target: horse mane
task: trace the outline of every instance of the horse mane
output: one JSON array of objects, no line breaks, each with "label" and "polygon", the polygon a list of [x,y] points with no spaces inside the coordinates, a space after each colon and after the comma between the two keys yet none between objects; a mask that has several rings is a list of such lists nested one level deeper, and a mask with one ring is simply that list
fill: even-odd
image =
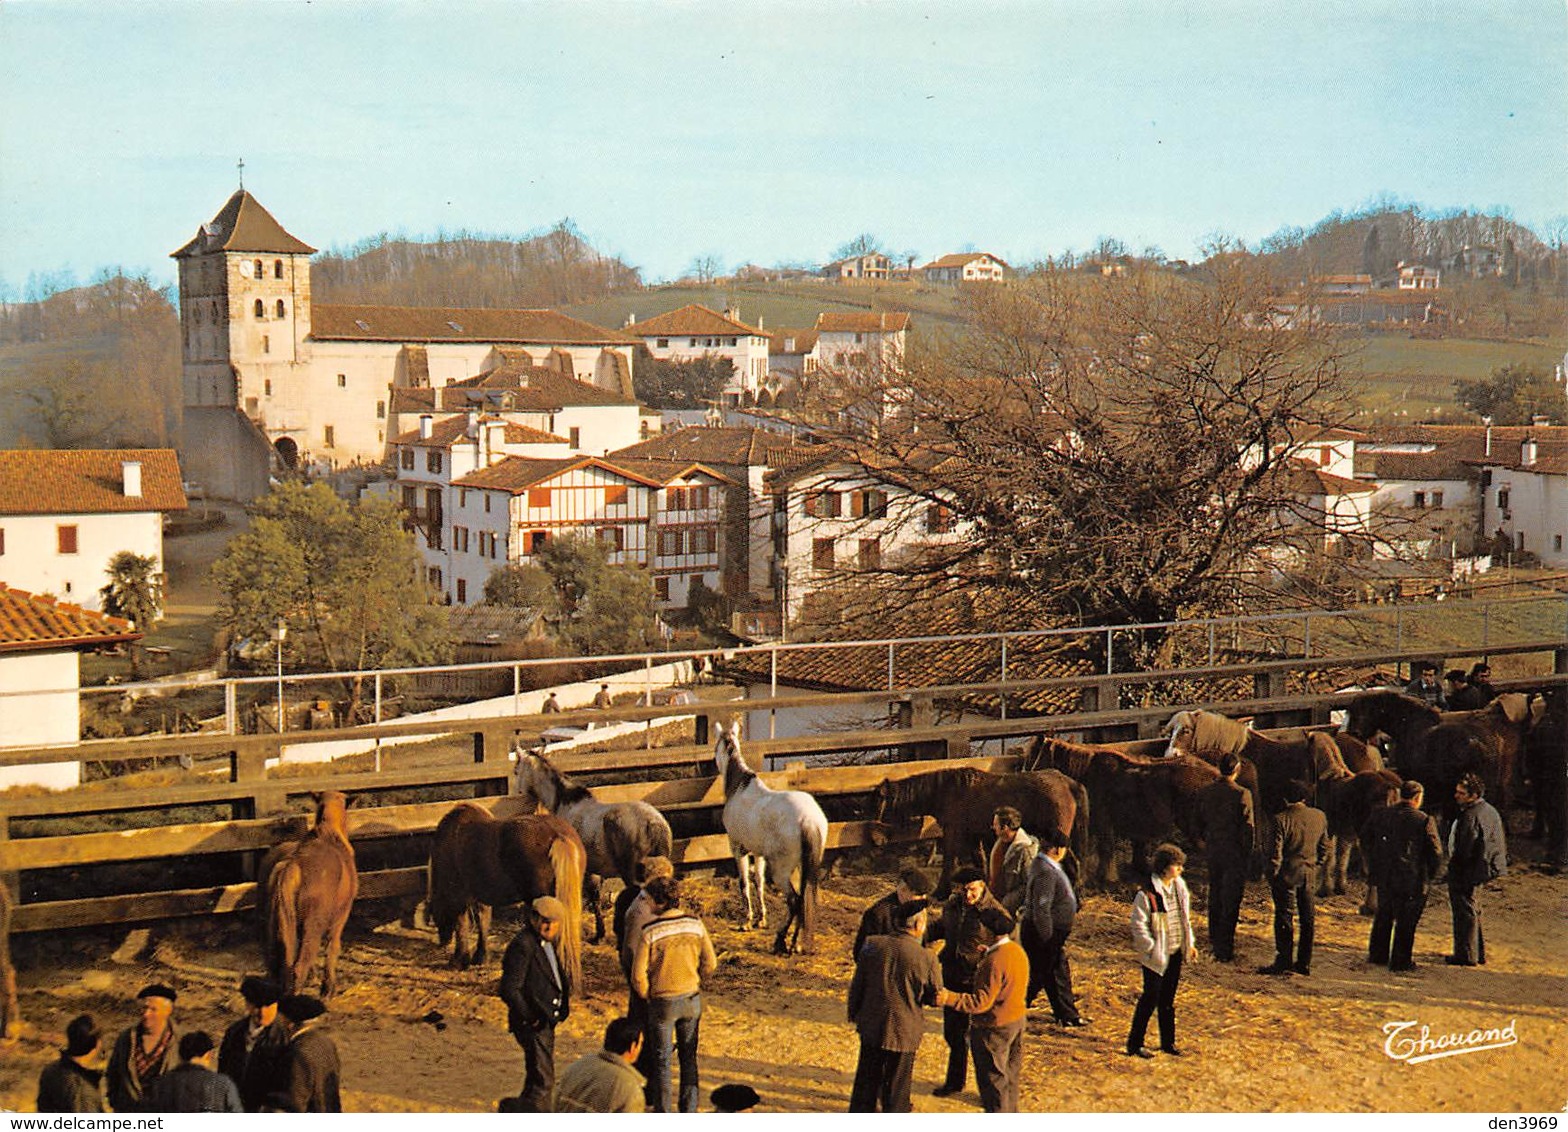
[{"label": "horse mane", "polygon": [[306,836],[339,841],[352,858],[354,851],[348,836],[346,818],[347,799],[339,791],[327,791],[318,797],[314,829]]},{"label": "horse mane", "polygon": [[1332,778],[1341,780],[1353,777],[1353,773],[1345,762],[1341,751],[1334,737],[1323,731],[1313,731],[1308,733],[1308,748],[1312,755],[1314,779]]},{"label": "horse mane", "polygon": [[557,809],[585,799],[591,799],[591,792],[585,787],[569,778],[552,765],[544,755],[530,752],[536,758],[555,789]]},{"label": "horse mane", "polygon": [[719,738],[716,742],[715,755],[722,745],[729,744],[730,756],[725,760],[723,772],[725,796],[730,796],[756,777],[756,773],[746,764],[742,755],[739,737],[730,731],[721,728]]},{"label": "horse mane", "polygon": [[927,806],[940,797],[971,788],[993,776],[972,767],[957,767],[911,775],[896,779],[884,780],[883,787],[887,790],[887,808],[901,812]]},{"label": "horse mane", "polygon": [[1039,736],[1040,754],[1044,758],[1046,766],[1064,771],[1068,776],[1077,779],[1087,773],[1098,755],[1105,753],[1098,749],[1049,736]]},{"label": "horse mane", "polygon": [[1246,724],[1215,712],[1196,710],[1190,713],[1193,722],[1195,751],[1209,750],[1239,755],[1246,746],[1251,729]]}]

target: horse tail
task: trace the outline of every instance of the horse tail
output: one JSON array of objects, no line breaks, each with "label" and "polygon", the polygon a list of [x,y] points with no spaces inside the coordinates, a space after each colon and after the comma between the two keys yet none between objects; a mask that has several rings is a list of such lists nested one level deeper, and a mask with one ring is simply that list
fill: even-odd
[{"label": "horse tail", "polygon": [[267,907],[267,939],[271,952],[270,974],[282,984],[287,995],[295,992],[292,973],[299,941],[297,906],[301,883],[300,869],[295,861],[291,859],[276,866],[269,879],[269,897]]},{"label": "horse tail", "polygon": [[1089,831],[1091,803],[1087,789],[1080,780],[1069,778],[1070,788],[1076,809],[1075,818],[1071,829],[1066,831],[1069,839],[1069,851],[1076,860],[1081,873],[1087,870],[1087,865],[1090,841]]},{"label": "horse tail", "polygon": [[555,881],[555,895],[563,904],[566,910],[561,942],[562,957],[573,985],[581,986],[582,912],[582,881],[586,865],[585,854],[578,842],[559,835],[551,844],[549,854]]},{"label": "horse tail", "polygon": [[819,882],[825,847],[822,833],[813,821],[802,822],[801,833],[800,889],[802,925],[801,930],[809,941],[813,939],[816,920]]}]

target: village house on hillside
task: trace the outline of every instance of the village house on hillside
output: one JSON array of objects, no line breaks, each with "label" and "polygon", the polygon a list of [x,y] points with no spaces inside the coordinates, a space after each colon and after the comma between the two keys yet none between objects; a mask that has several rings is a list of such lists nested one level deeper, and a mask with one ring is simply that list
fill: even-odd
[{"label": "village house on hillside", "polygon": [[1006,277],[1008,265],[998,257],[982,252],[945,254],[920,268],[926,282],[935,283],[990,282],[1001,281]]},{"label": "village house on hillside", "polygon": [[877,252],[838,259],[820,269],[820,274],[825,278],[836,281],[886,281],[890,276],[891,261],[887,255]]},{"label": "village house on hillside", "polygon": [[173,256],[178,263],[184,403],[184,439],[180,449],[187,472],[219,497],[246,499],[265,493],[272,459],[287,467],[377,464],[386,456],[389,404],[394,389],[439,387],[500,365],[505,350],[514,364],[539,364],[631,398],[633,352],[639,340],[548,310],[477,310],[312,304],[310,275],[312,248],[286,231],[252,195],[242,189]]},{"label": "village house on hillside", "polygon": [[[132,642],[143,636],[127,621],[0,583],[0,692],[0,744],[11,746],[43,746],[78,743],[81,738],[80,653],[87,649]],[[81,762],[74,761],[0,767],[0,790],[18,786],[40,786],[52,789],[66,789],[80,784]]]},{"label": "village house on hillside", "polygon": [[751,326],[741,322],[739,308],[731,305],[722,314],[699,304],[689,305],[639,322],[630,318],[623,328],[625,334],[639,337],[654,357],[661,360],[689,361],[709,357],[723,357],[734,366],[734,376],[720,393],[725,405],[734,406],[755,404],[769,377],[769,336],[760,326]]},{"label": "village house on hillside", "polygon": [[122,449],[114,450],[0,450],[0,582],[67,600],[89,610],[100,610],[109,561],[122,550],[153,558],[162,573],[164,517],[188,508],[176,454],[169,449]]}]

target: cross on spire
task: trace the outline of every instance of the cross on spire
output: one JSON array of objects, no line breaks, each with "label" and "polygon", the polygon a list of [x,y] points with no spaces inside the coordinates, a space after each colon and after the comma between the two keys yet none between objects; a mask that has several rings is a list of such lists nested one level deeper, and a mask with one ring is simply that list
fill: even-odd
[{"label": "cross on spire", "polygon": [[242,157],[237,162],[239,177],[239,188],[243,190],[243,172],[245,164]]}]

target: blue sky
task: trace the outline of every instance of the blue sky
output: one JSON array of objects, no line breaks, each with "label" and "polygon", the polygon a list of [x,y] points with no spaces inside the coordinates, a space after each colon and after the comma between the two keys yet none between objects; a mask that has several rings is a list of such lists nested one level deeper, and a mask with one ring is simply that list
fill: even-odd
[{"label": "blue sky", "polygon": [[122,265],[173,278],[168,255],[223,205],[245,160],[245,184],[294,234],[320,248],[341,247],[383,231],[426,236],[440,229],[523,235],[570,216],[598,247],[642,267],[648,280],[677,276],[699,254],[726,264],[819,261],[861,231],[924,259],[973,246],[1021,263],[1111,236],[1187,258],[1215,232],[1251,241],[1387,193],[1429,208],[1504,208],[1532,227],[1568,212],[1568,17],[1563,0],[1209,0],[1043,0],[624,2],[393,3],[375,0],[2,1],[0,13],[0,287],[17,297],[30,273]]}]

